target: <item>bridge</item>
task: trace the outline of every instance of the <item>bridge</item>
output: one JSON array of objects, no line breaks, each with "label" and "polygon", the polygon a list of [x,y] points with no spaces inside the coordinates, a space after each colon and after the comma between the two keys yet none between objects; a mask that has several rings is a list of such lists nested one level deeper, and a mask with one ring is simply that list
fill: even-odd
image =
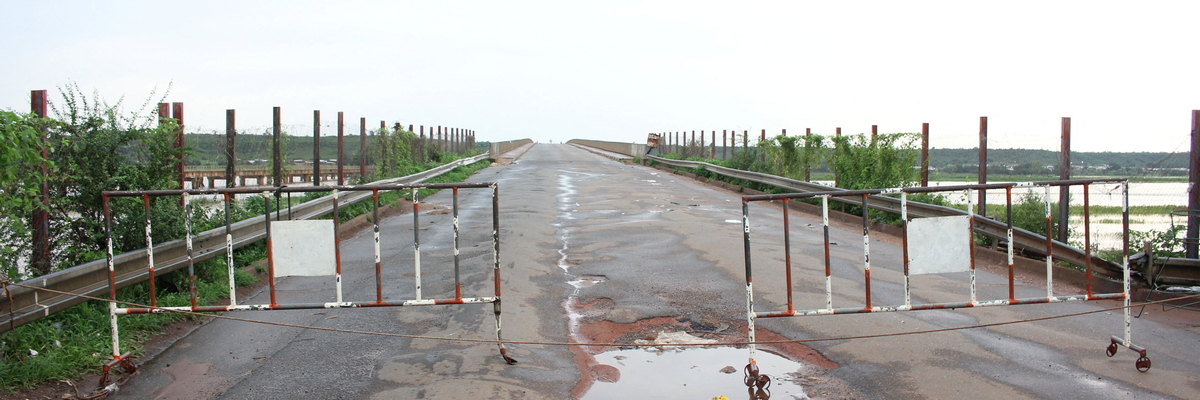
[{"label": "bridge", "polygon": [[[184,179],[190,188],[209,188],[218,187],[216,183],[219,180],[223,181],[227,178],[225,166],[189,166],[185,168]],[[269,167],[261,166],[238,166],[235,170],[235,187],[258,186],[273,186],[272,177],[273,172]],[[284,179],[283,186],[295,182],[312,183],[313,174],[312,165],[308,163],[287,164],[283,171]],[[367,176],[374,172],[375,166],[367,166],[361,170],[358,165],[343,167],[344,182],[355,182],[360,177],[361,171],[365,169]],[[320,177],[323,182],[338,182],[338,167],[334,165],[322,165],[320,169]]]},{"label": "bridge", "polygon": [[[701,398],[746,396],[740,371],[746,353],[737,349],[694,349],[675,354],[671,340],[739,341],[746,335],[741,198],[749,189],[621,161],[641,152],[593,147],[536,144],[508,165],[485,168],[467,181],[498,183],[500,194],[505,336],[517,365],[507,365],[487,342],[493,323],[490,309],[468,306],[393,310],[284,311],[238,317],[275,326],[218,318],[198,328],[141,366],[143,372],[125,384],[114,398],[180,397],[511,398]],[[813,340],[805,343],[778,343],[768,349],[781,356],[772,389],[775,398],[923,398],[933,396],[983,398],[1189,398],[1195,393],[1191,377],[1200,375],[1200,347],[1183,345],[1200,339],[1200,335],[1178,324],[1183,311],[1162,314],[1152,307],[1134,326],[1143,346],[1156,351],[1155,369],[1142,375],[1131,367],[1131,358],[1101,357],[1103,344],[1121,326],[1120,313],[1103,311],[1119,302],[1064,304],[770,320],[759,324],[759,341]],[[449,232],[463,230],[465,244],[490,229],[491,221],[481,219],[493,198],[484,194],[460,193],[462,216],[449,214],[452,193],[442,192],[422,201],[419,228],[407,214],[380,220],[381,232],[421,230],[425,285],[431,296],[453,292]],[[411,242],[391,235],[376,241],[369,232],[344,232],[341,246],[347,299],[375,297],[373,246],[381,245],[386,297],[404,297],[413,286]],[[797,306],[824,304],[825,272],[819,258],[822,218],[796,208],[791,220]],[[863,221],[841,214],[831,217],[832,286],[840,290],[833,301],[854,305],[862,302]],[[902,238],[872,226],[872,281],[877,302],[901,303],[903,298]],[[783,250],[779,244],[754,242],[768,264],[761,266],[757,303],[778,308],[792,301],[781,283]],[[1005,254],[981,247],[977,279],[981,293],[1002,293],[1007,286]],[[303,277],[288,277],[277,281],[275,291],[297,302],[329,302],[332,287]],[[931,302],[964,298],[965,275],[914,277],[926,291],[919,296]],[[1038,261],[1017,261],[1016,294],[1036,296],[1047,284],[1036,275]],[[786,226],[781,219],[758,216],[747,225],[763,237],[780,237]],[[1061,292],[1082,293],[1083,273],[1063,268],[1054,271]],[[464,276],[463,292],[487,290],[492,283],[486,276]],[[468,243],[461,255],[465,264],[492,261],[486,253]],[[1055,244],[1054,255],[1088,262],[1088,252]],[[777,215],[783,208],[776,203],[749,204],[751,215]],[[663,355],[603,343],[655,343]],[[1090,312],[1085,316],[993,326],[983,325]],[[266,290],[239,300],[248,304],[266,304]],[[743,176],[794,185],[775,176]],[[869,200],[872,207],[894,207],[884,200]],[[1097,270],[1112,263],[1096,261]],[[695,353],[700,358],[672,358]],[[977,328],[932,333],[969,326]]]}]

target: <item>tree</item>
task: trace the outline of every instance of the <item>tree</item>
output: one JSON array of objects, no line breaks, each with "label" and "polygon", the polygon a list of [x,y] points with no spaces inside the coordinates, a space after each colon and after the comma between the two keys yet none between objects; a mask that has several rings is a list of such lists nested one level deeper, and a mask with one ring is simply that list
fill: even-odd
[{"label": "tree", "polygon": [[911,133],[898,133],[894,134],[881,134],[869,139],[866,135],[854,135],[838,136],[833,138],[835,146],[828,156],[829,164],[835,175],[835,186],[849,190],[887,188],[910,186],[918,179],[918,170],[912,167],[917,165],[918,153],[915,148],[920,138],[919,134]]},{"label": "tree", "polygon": [[42,179],[40,172],[42,166],[47,160],[42,157],[41,150],[42,143],[40,132],[54,124],[51,120],[39,118],[32,114],[26,114],[0,110],[0,143],[5,143],[0,149],[0,162],[4,167],[0,172],[0,260],[5,278],[12,279],[20,279],[21,275],[16,267],[22,259],[28,259],[31,246],[21,246],[20,243],[28,243],[32,240],[28,217],[34,210],[42,207],[42,203],[37,200]]},{"label": "tree", "polygon": [[[181,150],[173,146],[178,127],[172,119],[160,122],[148,106],[154,102],[148,100],[140,110],[127,114],[121,111],[121,100],[111,105],[94,93],[90,98],[81,92],[75,83],[60,88],[62,103],[50,102],[55,119],[42,119],[10,112],[0,112],[0,122],[5,146],[0,154],[5,170],[0,176],[0,218],[0,256],[4,263],[4,273],[10,279],[19,280],[105,257],[106,243],[100,193],[106,190],[144,190],[177,188],[178,174],[175,168]],[[14,267],[29,259],[32,236],[25,216],[42,204],[37,199],[37,187],[41,183],[40,167],[44,161],[48,161],[49,227],[52,269],[22,272]],[[112,201],[114,251],[121,252],[145,247],[146,240],[142,221],[145,213],[140,200],[124,198]],[[151,217],[154,222],[153,241],[162,242],[183,236],[183,215],[177,199],[159,198],[151,202]],[[48,160],[41,159],[42,133],[49,155]]]}]

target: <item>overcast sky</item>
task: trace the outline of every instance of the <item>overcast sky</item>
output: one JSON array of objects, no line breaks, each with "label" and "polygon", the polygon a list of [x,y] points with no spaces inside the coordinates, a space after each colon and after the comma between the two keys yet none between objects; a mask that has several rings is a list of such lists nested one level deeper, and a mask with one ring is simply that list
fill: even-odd
[{"label": "overcast sky", "polygon": [[930,123],[933,148],[976,147],[979,116],[989,116],[989,147],[1059,149],[1060,117],[1072,117],[1074,151],[1188,151],[1191,110],[1200,108],[1199,2],[1012,1],[882,2],[565,2],[434,2],[6,1],[0,16],[0,109],[28,111],[30,89],[56,89],[72,81],[112,102],[125,95],[127,109],[140,107],[154,89],[171,89],[167,101],[185,102],[187,131],[224,131],[225,109],[237,109],[239,128],[262,129],[271,124],[271,108],[278,105],[292,134],[311,135],[312,110],[322,110],[326,133],[335,134],[336,111],[346,112],[347,131],[356,133],[360,116],[373,128],[381,121],[475,129],[480,140],[532,139],[544,142],[578,138],[642,142],[648,132],[734,129],[795,134],[810,128],[820,134],[868,132],[874,123],[884,132],[917,132],[924,121]]}]

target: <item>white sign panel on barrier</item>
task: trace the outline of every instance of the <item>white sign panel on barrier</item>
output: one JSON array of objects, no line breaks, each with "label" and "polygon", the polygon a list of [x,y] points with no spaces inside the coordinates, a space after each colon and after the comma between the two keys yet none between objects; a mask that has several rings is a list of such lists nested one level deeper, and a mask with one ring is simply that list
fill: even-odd
[{"label": "white sign panel on barrier", "polygon": [[908,242],[910,262],[909,269],[910,275],[961,272],[969,271],[971,259],[970,248],[972,240],[970,217],[965,215],[914,219],[908,223]]},{"label": "white sign panel on barrier", "polygon": [[332,220],[297,220],[293,221],[273,221],[270,225],[275,273],[275,277],[290,276],[318,276],[335,275],[336,269],[334,235],[334,225]]}]

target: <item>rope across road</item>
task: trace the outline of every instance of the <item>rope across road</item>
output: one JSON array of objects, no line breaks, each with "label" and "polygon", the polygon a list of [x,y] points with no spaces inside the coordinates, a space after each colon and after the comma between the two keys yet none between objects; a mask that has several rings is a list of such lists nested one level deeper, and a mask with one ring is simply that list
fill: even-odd
[{"label": "rope across road", "polygon": [[[1187,299],[1200,298],[1200,293],[1170,299],[1133,303],[1127,306],[1120,306],[1080,312],[1024,319],[979,324],[956,327],[899,332],[819,338],[775,340],[739,341],[712,343],[672,343],[671,346],[687,347],[692,346],[727,346],[804,343],[878,338],[925,334],[991,327],[1057,319],[1114,311]],[[480,343],[496,343],[494,339],[455,338],[368,331],[310,326],[248,319],[222,315],[171,309],[109,299],[25,285],[4,280],[3,285],[7,296],[9,286],[14,286],[90,300],[109,302],[136,308],[158,309],[164,312],[267,325],[323,331],[402,338],[455,342]],[[520,340],[503,340],[508,344],[559,346],[641,347],[654,347],[660,344],[648,344],[601,342],[580,343]]]}]

